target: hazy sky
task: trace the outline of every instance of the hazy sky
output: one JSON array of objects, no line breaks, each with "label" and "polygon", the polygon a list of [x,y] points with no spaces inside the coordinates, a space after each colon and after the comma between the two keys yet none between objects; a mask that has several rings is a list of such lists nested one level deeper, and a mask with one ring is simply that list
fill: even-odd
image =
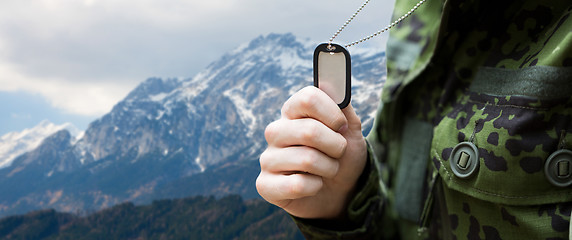
[{"label": "hazy sky", "polygon": [[[302,39],[309,38],[317,43],[327,41],[339,27],[364,1],[358,0],[294,0],[282,1],[260,0],[20,0],[1,0],[0,8],[0,135],[10,131],[17,131],[34,126],[42,120],[47,119],[57,124],[71,122],[84,130],[88,123],[106,113],[131,90],[139,83],[150,77],[191,77],[226,52],[258,36],[273,33],[292,33]],[[347,43],[379,30],[389,23],[393,1],[373,0],[338,38],[340,43]],[[386,35],[369,43],[384,48]]]}]

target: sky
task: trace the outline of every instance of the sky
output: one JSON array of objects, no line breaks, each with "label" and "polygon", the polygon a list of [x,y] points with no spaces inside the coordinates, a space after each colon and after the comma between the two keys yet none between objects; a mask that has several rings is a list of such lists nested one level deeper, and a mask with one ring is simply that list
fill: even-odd
[{"label": "sky", "polygon": [[[335,32],[362,4],[362,0],[294,0],[282,1],[260,0],[1,0],[0,5],[0,135],[33,127],[45,119],[57,124],[70,122],[84,131],[90,122],[102,116],[141,82],[150,77],[177,77],[190,78],[227,52],[261,35],[272,33],[292,33],[301,39],[309,39],[318,43],[327,41]],[[389,23],[394,0],[372,0],[368,5],[340,35],[337,39],[340,43],[348,43],[366,36],[383,28]],[[384,33],[381,37],[368,41],[367,45],[384,49],[387,37]]]}]

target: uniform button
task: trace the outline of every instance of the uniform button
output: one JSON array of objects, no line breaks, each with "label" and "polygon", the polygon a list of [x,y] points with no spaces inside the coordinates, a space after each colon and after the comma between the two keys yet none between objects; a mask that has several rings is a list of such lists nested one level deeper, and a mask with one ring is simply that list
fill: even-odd
[{"label": "uniform button", "polygon": [[561,149],[551,154],[547,160],[546,159],[544,170],[546,178],[550,182],[554,185],[560,187],[566,187],[572,185],[572,151],[565,149]]},{"label": "uniform button", "polygon": [[467,178],[475,173],[479,166],[479,159],[478,152],[476,147],[473,143],[469,142],[463,142],[456,145],[453,149],[451,153],[450,160],[450,165],[453,172],[457,177],[462,178]]}]

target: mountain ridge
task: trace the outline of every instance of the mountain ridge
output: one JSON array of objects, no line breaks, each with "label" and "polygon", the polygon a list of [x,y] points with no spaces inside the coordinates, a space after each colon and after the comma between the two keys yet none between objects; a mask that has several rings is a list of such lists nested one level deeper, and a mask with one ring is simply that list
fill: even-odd
[{"label": "mountain ridge", "polygon": [[66,128],[75,138],[80,137],[84,134],[71,123],[66,123],[59,125],[54,124],[47,120],[43,120],[38,124],[36,126],[19,131],[7,133],[0,137],[0,168],[9,167],[16,158],[21,155],[34,149],[40,145],[44,139],[58,131]]},{"label": "mountain ridge", "polygon": [[[81,138],[75,141],[63,130],[45,139],[41,146],[15,159],[19,163],[0,170],[0,190],[12,193],[7,196],[0,196],[0,216],[21,213],[40,208],[53,208],[65,211],[74,211],[78,209],[98,209],[112,206],[123,201],[146,203],[154,199],[174,196],[182,197],[179,192],[195,195],[223,195],[237,193],[247,198],[257,197],[254,184],[258,169],[257,158],[264,148],[264,127],[279,117],[281,105],[293,93],[312,83],[312,47],[310,43],[299,41],[291,34],[270,34],[261,36],[225,55],[192,78],[149,78],[134,89],[109,112],[91,123]],[[385,76],[384,63],[385,55],[381,50],[363,50],[353,56],[352,102],[364,124],[364,133],[371,125]]]}]

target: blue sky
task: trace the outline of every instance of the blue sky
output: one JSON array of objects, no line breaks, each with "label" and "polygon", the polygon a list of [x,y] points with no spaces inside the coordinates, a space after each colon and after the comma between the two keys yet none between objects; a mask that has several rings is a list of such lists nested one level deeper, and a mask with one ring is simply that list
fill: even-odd
[{"label": "blue sky", "polygon": [[[300,0],[278,1],[256,0],[35,0],[1,0],[0,6],[0,135],[32,127],[45,119],[58,124],[69,122],[84,130],[90,122],[105,114],[135,86],[149,77],[191,77],[226,52],[260,35],[290,32],[301,38],[310,38],[318,43],[327,41],[338,28],[364,2],[355,0]],[[350,42],[383,28],[389,22],[393,1],[377,1],[371,2],[346,30],[337,39],[342,43]],[[368,43],[384,49],[385,35]]]},{"label": "blue sky", "polygon": [[23,129],[32,127],[38,124],[42,119],[47,119],[55,123],[59,123],[72,122],[77,127],[81,129],[86,129],[89,123],[94,120],[92,116],[87,116],[79,114],[67,113],[63,112],[59,109],[55,108],[48,103],[45,98],[40,95],[22,91],[8,92],[0,92],[0,102],[5,103],[0,105],[0,112],[3,112],[0,127],[0,133],[5,133],[13,131],[19,131]]}]

